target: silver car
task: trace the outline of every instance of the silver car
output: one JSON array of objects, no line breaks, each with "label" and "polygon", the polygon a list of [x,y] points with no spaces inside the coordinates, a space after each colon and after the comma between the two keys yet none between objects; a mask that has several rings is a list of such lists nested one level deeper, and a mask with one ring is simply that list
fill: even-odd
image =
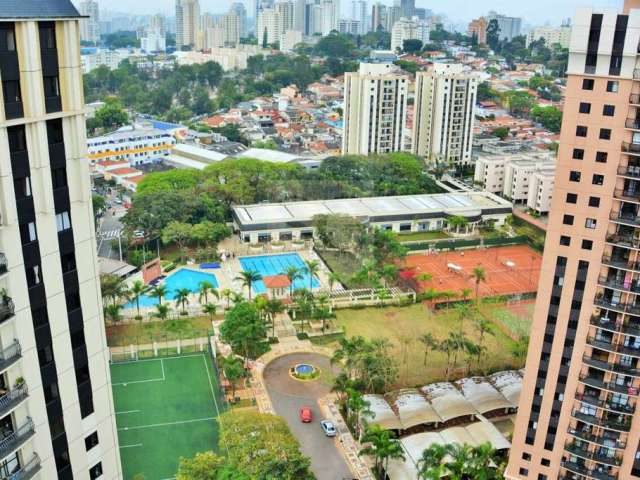
[{"label": "silver car", "polygon": [[320,425],[322,429],[327,437],[335,437],[337,433],[337,431],[334,425],[331,421],[325,420],[320,421]]}]

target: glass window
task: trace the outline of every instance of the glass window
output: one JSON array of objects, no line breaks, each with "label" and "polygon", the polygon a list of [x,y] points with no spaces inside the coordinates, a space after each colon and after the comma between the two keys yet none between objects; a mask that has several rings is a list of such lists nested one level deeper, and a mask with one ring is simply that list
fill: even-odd
[{"label": "glass window", "polygon": [[603,185],[604,181],[604,176],[600,174],[594,174],[592,178],[592,184],[595,185]]},{"label": "glass window", "polygon": [[589,199],[589,207],[599,207],[600,205],[600,198],[598,197],[591,196]]},{"label": "glass window", "polygon": [[609,140],[611,137],[611,129],[600,128],[599,138],[605,140]]},{"label": "glass window", "polygon": [[585,102],[581,102],[579,105],[579,112],[583,114],[589,114],[591,109],[591,103]]},{"label": "glass window", "polygon": [[572,215],[565,214],[563,217],[563,224],[568,225],[573,225],[574,221],[574,216]]},{"label": "glass window", "polygon": [[585,90],[593,90],[594,88],[594,80],[592,79],[583,79],[582,85],[582,89]]},{"label": "glass window", "polygon": [[617,93],[619,89],[619,82],[617,81],[608,81],[607,84],[606,91],[608,92]]},{"label": "glass window", "polygon": [[571,240],[571,239],[569,236],[563,235],[560,238],[560,245],[565,246],[570,246]]},{"label": "glass window", "polygon": [[569,180],[572,182],[580,182],[581,176],[581,172],[577,171],[571,171]]},{"label": "glass window", "polygon": [[597,220],[592,218],[587,218],[585,222],[585,227],[589,229],[595,229],[597,225]]},{"label": "glass window", "polygon": [[596,155],[595,161],[599,163],[606,163],[607,161],[608,153],[606,152],[597,152]]},{"label": "glass window", "polygon": [[573,193],[567,193],[566,198],[566,203],[575,204],[577,203],[577,194]]},{"label": "glass window", "polygon": [[615,114],[615,106],[613,105],[604,105],[603,108],[603,115],[606,116],[614,116]]},{"label": "glass window", "polygon": [[583,160],[584,156],[584,149],[574,148],[573,151],[573,159],[582,160]]},{"label": "glass window", "polygon": [[581,137],[586,137],[587,135],[588,130],[586,126],[582,126],[578,125],[576,128],[576,136]]},{"label": "glass window", "polygon": [[68,229],[71,228],[69,213],[67,210],[56,215],[56,217],[57,231],[60,232]]}]

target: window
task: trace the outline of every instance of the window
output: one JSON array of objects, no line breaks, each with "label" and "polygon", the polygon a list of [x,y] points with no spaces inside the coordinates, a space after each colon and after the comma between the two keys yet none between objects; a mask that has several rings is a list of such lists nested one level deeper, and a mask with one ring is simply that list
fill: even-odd
[{"label": "window", "polygon": [[56,44],[55,27],[53,24],[49,24],[45,26],[40,26],[40,38],[41,48],[52,49],[56,49]]},{"label": "window", "polygon": [[7,80],[2,82],[3,94],[5,103],[18,103],[22,102],[20,85],[19,81],[13,80]]},{"label": "window", "polygon": [[563,224],[568,225],[573,225],[574,221],[574,216],[572,215],[565,214],[563,217]]},{"label": "window", "polygon": [[62,270],[63,274],[70,272],[76,269],[76,263],[74,251],[61,256],[61,260]]},{"label": "window", "polygon": [[592,178],[592,184],[595,185],[603,185],[604,181],[604,175],[598,174],[594,174]]},{"label": "window", "polygon": [[587,218],[585,222],[585,228],[594,229],[596,228],[597,224],[597,220],[592,218]]},{"label": "window", "polygon": [[92,434],[85,438],[85,446],[87,451],[98,445],[99,441],[97,432],[93,432]]},{"label": "window", "polygon": [[71,228],[69,213],[67,210],[56,215],[56,219],[57,231],[60,232],[68,229]]},{"label": "window", "polygon": [[566,203],[575,204],[577,203],[577,194],[573,193],[567,193],[566,198]]},{"label": "window", "polygon": [[619,82],[617,81],[608,81],[607,84],[606,91],[609,92],[613,93],[617,93],[619,89]]},{"label": "window", "polygon": [[571,171],[570,174],[569,180],[572,182],[580,182],[581,178],[581,172],[577,171]]},{"label": "window", "polygon": [[[546,467],[550,466],[550,460],[545,458],[542,458],[541,461],[541,465],[545,466]],[[562,400],[562,399],[563,398],[559,399]]]},{"label": "window", "polygon": [[600,198],[598,197],[591,196],[590,198],[589,196],[589,201],[588,203],[589,207],[596,207],[596,208],[600,206]]},{"label": "window", "polygon": [[13,27],[14,26],[8,25],[0,29],[0,51],[9,52],[15,52],[15,35]]},{"label": "window", "polygon": [[583,114],[589,114],[591,109],[591,104],[586,102],[581,102],[579,105],[579,112]]},{"label": "window", "polygon": [[548,479],[547,475],[543,474],[538,474],[538,480],[548,480]]},{"label": "window", "polygon": [[26,275],[28,287],[30,288],[35,286],[41,284],[42,280],[41,278],[40,265],[33,265],[35,266],[25,268]]},{"label": "window", "polygon": [[606,163],[607,161],[608,153],[606,152],[597,152],[596,155],[595,161],[599,163]]},{"label": "window", "polygon": [[21,240],[23,245],[33,242],[37,240],[37,235],[35,222],[28,222],[30,223],[21,224],[20,226]]},{"label": "window", "polygon": [[583,79],[582,85],[582,89],[585,90],[593,90],[594,88],[594,79]]},{"label": "window", "polygon": [[614,116],[615,112],[615,106],[613,105],[604,105],[603,108],[603,116],[610,116],[610,117]]},{"label": "window", "polygon": [[563,235],[560,238],[560,245],[563,246],[570,246],[571,240],[571,239],[569,236]]},{"label": "window", "polygon": [[606,140],[610,140],[611,136],[611,129],[600,128],[599,139]]},{"label": "window", "polygon": [[527,475],[528,477],[528,469],[524,468],[520,468],[519,470],[519,474],[526,477]]},{"label": "window", "polygon": [[592,250],[593,245],[593,241],[591,240],[582,239],[582,249],[588,250]]},{"label": "window", "polygon": [[43,76],[45,98],[59,97],[60,96],[58,76]]},{"label": "window", "polygon": [[587,132],[588,130],[586,126],[580,126],[580,125],[576,127],[576,136],[581,137],[585,137],[587,136]]},{"label": "window", "polygon": [[524,452],[522,454],[522,459],[526,461],[530,461],[531,459],[531,454]]},{"label": "window", "polygon": [[85,341],[84,331],[81,329],[70,335],[71,340],[72,350],[74,350],[80,347],[82,347],[86,345],[86,339]]},{"label": "window", "polygon": [[55,190],[59,188],[66,187],[67,185],[67,176],[65,166],[60,168],[52,169],[51,173],[53,188]]},{"label": "window", "polygon": [[573,148],[573,159],[582,160],[583,160],[584,156],[584,149]]},{"label": "window", "polygon": [[40,367],[44,367],[54,361],[52,346],[48,345],[37,351],[38,355],[39,363]]},{"label": "window", "polygon": [[24,177],[20,178],[14,179],[14,188],[16,199],[18,200],[30,197],[32,196],[31,190],[30,177]]},{"label": "window", "polygon": [[101,462],[97,463],[97,464],[90,468],[89,472],[90,478],[91,480],[95,480],[103,475],[102,466]]}]

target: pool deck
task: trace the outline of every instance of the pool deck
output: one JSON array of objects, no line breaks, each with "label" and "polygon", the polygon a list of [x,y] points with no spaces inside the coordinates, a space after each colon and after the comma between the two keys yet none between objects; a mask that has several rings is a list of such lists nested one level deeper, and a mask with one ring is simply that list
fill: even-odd
[{"label": "pool deck", "polygon": [[[226,289],[243,294],[246,298],[247,290],[237,278],[243,270],[238,256],[221,263],[221,269],[199,269],[199,263],[187,264],[166,275],[172,275],[184,268],[215,275],[218,283],[218,291],[221,292]],[[306,248],[299,250],[288,250],[269,252],[257,252],[253,254],[244,255],[240,257],[290,254],[298,254],[303,261],[316,260],[320,263],[320,271],[316,277],[319,281],[322,289],[327,287],[329,270],[313,249]],[[198,293],[190,295],[187,309],[189,315],[202,314],[202,308],[198,300]],[[141,316],[148,315],[156,312],[156,307],[140,307]],[[218,311],[222,312],[227,303],[224,298],[212,302],[218,306]],[[137,315],[134,307],[123,310],[124,317]],[[128,285],[141,278],[141,274],[132,276],[128,280]],[[175,313],[180,310],[173,300],[168,300]],[[256,295],[256,291],[252,291],[252,298]]]}]

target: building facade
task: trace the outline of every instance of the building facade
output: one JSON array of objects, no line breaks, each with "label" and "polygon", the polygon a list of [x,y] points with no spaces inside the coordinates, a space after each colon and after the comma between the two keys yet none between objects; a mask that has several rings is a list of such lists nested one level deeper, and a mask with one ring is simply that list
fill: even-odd
[{"label": "building facade", "polygon": [[388,22],[387,19],[387,5],[378,2],[373,4],[372,8],[371,23],[371,30],[375,32],[378,31],[387,29]]},{"label": "building facade", "polygon": [[184,48],[196,48],[200,29],[200,6],[198,0],[176,0],[175,12],[176,22],[176,48],[180,50]]},{"label": "building facade", "polygon": [[458,166],[472,164],[472,150],[473,128],[475,117],[475,107],[477,95],[477,79],[463,72],[463,66],[459,64],[435,64],[428,72],[417,72],[416,79],[414,111],[412,153],[424,157],[429,161],[439,161]]},{"label": "building facade", "polygon": [[2,221],[0,243],[2,251],[0,317],[0,381],[2,388],[0,411],[3,439],[0,443],[0,477],[10,479],[122,479],[109,368],[109,355],[104,327],[88,166],[86,159],[85,119],[80,56],[80,16],[69,0],[50,0],[37,18],[30,2],[6,2],[0,14],[0,77],[3,95],[0,104],[0,205]]},{"label": "building facade", "polygon": [[558,43],[562,48],[568,48],[571,34],[571,26],[561,26],[559,27],[537,27],[531,30],[527,35],[526,47],[528,47],[534,41],[544,39],[546,47],[550,47]]},{"label": "building facade", "polygon": [[636,117],[640,104],[640,85],[637,80],[638,46],[640,38],[640,0],[626,1],[622,14],[615,10],[579,9],[574,19],[570,45],[567,87],[554,190],[522,392],[506,479],[587,479],[630,480],[640,477],[640,415],[637,410],[640,390],[640,305],[638,281],[640,239],[640,202],[636,187],[640,178],[640,142]]},{"label": "building facade", "polygon": [[521,35],[522,19],[518,17],[511,17],[496,13],[493,11],[487,15],[486,19],[488,25],[493,19],[497,22],[499,29],[499,39],[510,41],[515,37]]},{"label": "building facade", "polygon": [[80,20],[80,37],[82,41],[92,42],[92,43],[97,44],[100,39],[100,25],[99,6],[96,0],[86,0],[80,3],[80,14],[87,17]]},{"label": "building facade", "polygon": [[359,28],[358,34],[365,34],[368,30],[367,15],[368,5],[366,0],[352,0],[352,13],[351,18],[354,20],[359,22],[360,30]]},{"label": "building facade", "polygon": [[132,166],[149,163],[155,159],[169,155],[176,142],[175,138],[169,132],[153,128],[133,128],[129,127],[107,135],[87,139],[88,158],[91,165],[103,161],[126,161]]},{"label": "building facade", "polygon": [[476,38],[479,45],[486,45],[487,40],[486,36],[486,32],[488,24],[486,18],[482,17],[470,21],[467,32],[468,35]]},{"label": "building facade", "polygon": [[419,40],[424,44],[428,43],[430,34],[429,25],[426,21],[414,17],[410,19],[406,18],[402,18],[394,24],[391,30],[391,50],[395,51],[399,50],[403,50],[405,40]]},{"label": "building facade", "polygon": [[344,128],[342,150],[343,154],[356,154],[367,155],[371,153],[386,153],[404,150],[404,129],[406,122],[407,100],[409,81],[407,77],[398,73],[392,64],[369,64],[361,63],[358,72],[346,73],[344,83]]}]

